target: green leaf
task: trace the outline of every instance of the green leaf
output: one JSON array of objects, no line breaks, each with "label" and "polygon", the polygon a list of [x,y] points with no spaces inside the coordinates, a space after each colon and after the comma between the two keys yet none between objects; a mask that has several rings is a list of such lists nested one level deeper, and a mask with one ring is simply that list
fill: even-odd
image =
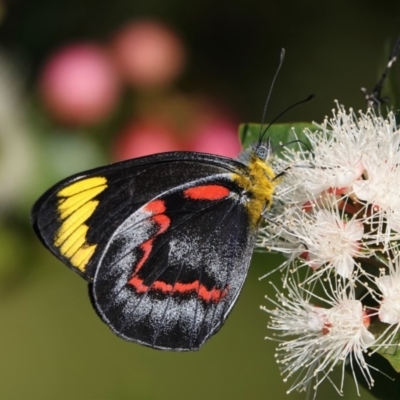
[{"label": "green leaf", "polygon": [[[387,347],[383,347],[376,352],[388,360],[391,365],[396,372],[400,372],[400,333],[397,333],[395,337],[391,341],[391,345]],[[370,325],[369,330],[376,337],[380,337],[387,329],[388,325],[385,323],[379,321],[375,321],[374,323]]]},{"label": "green leaf", "polygon": [[[381,355],[381,356],[387,359],[395,371],[399,373],[400,371],[400,333],[396,333],[398,334],[393,338],[392,343],[389,347],[385,348],[383,348],[377,352]],[[386,326],[387,328],[387,324],[383,324]]]},{"label": "green leaf", "polygon": [[[309,143],[303,131],[307,128],[312,131],[318,130],[314,124],[305,122],[297,122],[293,123],[288,123],[274,124],[268,128],[267,132],[273,143],[276,149],[280,143],[283,145],[292,143],[294,141],[301,141],[308,145]],[[257,142],[260,136],[260,133],[265,129],[265,125],[262,125],[254,123],[244,123],[239,126],[239,137],[244,148],[248,148],[253,143]]]},{"label": "green leaf", "polygon": [[393,368],[396,372],[400,372],[400,357],[399,346],[396,346],[396,350],[391,349],[390,353],[394,352],[392,353],[394,354],[389,354],[387,350],[384,352],[379,352],[380,355],[387,359]]}]

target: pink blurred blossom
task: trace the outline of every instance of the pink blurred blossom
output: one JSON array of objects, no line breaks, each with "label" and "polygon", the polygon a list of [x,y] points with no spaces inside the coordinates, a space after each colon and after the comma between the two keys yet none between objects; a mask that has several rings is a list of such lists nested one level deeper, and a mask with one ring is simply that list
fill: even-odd
[{"label": "pink blurred blossom", "polygon": [[118,77],[107,54],[100,46],[90,43],[78,43],[64,47],[51,56],[43,68],[39,84],[41,96],[46,107],[55,118],[62,122],[74,125],[83,125],[96,123],[107,117],[117,104],[120,90]]},{"label": "pink blurred blossom", "polygon": [[132,22],[117,32],[112,43],[112,52],[117,66],[121,74],[132,86],[140,88],[153,87],[161,86],[170,84],[174,79],[180,75],[183,70],[186,59],[185,50],[181,40],[177,34],[170,28],[157,21],[147,20]]}]

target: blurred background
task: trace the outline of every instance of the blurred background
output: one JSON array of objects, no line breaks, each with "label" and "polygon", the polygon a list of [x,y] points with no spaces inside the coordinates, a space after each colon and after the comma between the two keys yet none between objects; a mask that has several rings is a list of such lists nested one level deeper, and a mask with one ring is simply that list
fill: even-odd
[{"label": "blurred background", "polygon": [[[92,310],[87,294],[86,283],[47,252],[32,233],[29,222],[30,208],[37,197],[55,182],[73,173],[115,161],[161,151],[186,150],[213,152],[233,157],[241,150],[236,133],[239,122],[260,122],[262,111],[282,47],[286,47],[286,58],[273,93],[266,117],[268,122],[289,105],[314,93],[316,99],[287,113],[280,121],[320,121],[334,106],[334,98],[353,109],[366,108],[360,87],[373,88],[386,61],[385,52],[400,31],[398,1],[361,0],[328,2],[301,0],[295,2],[276,0],[231,2],[168,0],[98,2],[94,0],[2,0],[0,6],[0,399],[223,399],[305,399],[305,394],[284,394],[290,385],[283,383],[274,360],[274,343],[265,340],[267,316],[258,309],[271,285],[257,278],[280,262],[279,256],[255,255],[243,293],[224,328],[196,354],[165,353],[127,343],[113,335]],[[342,399],[328,383],[320,387],[319,398]],[[353,399],[356,395],[354,382],[347,377],[344,399]],[[373,398],[361,387],[362,399]]]}]

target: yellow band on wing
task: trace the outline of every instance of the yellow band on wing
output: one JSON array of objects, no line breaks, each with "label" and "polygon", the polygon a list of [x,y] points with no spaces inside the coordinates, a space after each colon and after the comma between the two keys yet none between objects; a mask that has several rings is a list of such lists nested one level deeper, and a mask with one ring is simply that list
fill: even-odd
[{"label": "yellow band on wing", "polygon": [[87,190],[99,186],[106,185],[107,179],[103,177],[94,177],[85,179],[75,182],[59,191],[57,195],[60,197],[69,197]]},{"label": "yellow band on wing", "polygon": [[101,201],[94,199],[107,188],[107,178],[99,176],[81,180],[63,188],[57,194],[58,199],[57,207],[57,211],[60,222],[60,226],[55,235],[54,240],[54,244],[59,250],[62,255],[68,259],[72,266],[84,272],[89,261],[94,253],[97,246],[96,244],[89,244],[87,241],[87,234],[90,228],[85,222],[91,217]]}]

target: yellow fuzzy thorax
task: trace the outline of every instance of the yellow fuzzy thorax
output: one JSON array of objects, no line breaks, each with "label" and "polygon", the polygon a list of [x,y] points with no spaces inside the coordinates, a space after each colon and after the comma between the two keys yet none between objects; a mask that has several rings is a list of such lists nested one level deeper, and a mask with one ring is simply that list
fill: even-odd
[{"label": "yellow fuzzy thorax", "polygon": [[267,161],[262,160],[255,154],[253,154],[247,167],[247,174],[235,174],[234,180],[245,190],[248,195],[249,199],[246,205],[250,219],[250,222],[253,227],[257,227],[260,221],[262,213],[265,209],[269,209],[272,205],[275,188],[279,181],[274,179],[276,175],[271,166]]}]

